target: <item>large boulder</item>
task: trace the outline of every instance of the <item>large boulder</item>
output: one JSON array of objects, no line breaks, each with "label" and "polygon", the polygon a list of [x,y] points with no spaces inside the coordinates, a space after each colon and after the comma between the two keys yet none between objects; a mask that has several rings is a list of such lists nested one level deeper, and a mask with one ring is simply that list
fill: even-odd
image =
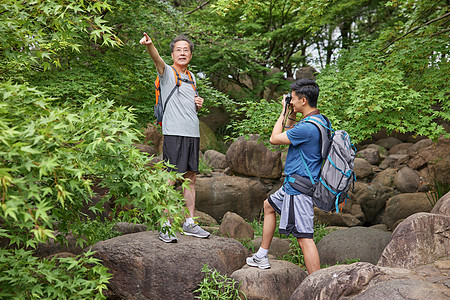
[{"label": "large boulder", "polygon": [[200,137],[200,149],[201,151],[205,151],[209,149],[219,149],[218,142],[218,141],[214,133],[205,122],[200,121],[199,123]]},{"label": "large boulder", "polygon": [[199,116],[200,122],[201,121],[207,124],[210,129],[214,132],[217,133],[220,128],[229,123],[230,119],[230,115],[221,107],[210,107],[209,109],[209,113],[200,117]]},{"label": "large boulder", "polygon": [[320,299],[333,300],[356,295],[366,288],[366,287],[372,279],[380,274],[380,269],[372,264],[361,262],[348,265],[339,265],[320,270],[307,277],[297,288],[290,298],[291,300]]},{"label": "large boulder", "polygon": [[379,154],[380,158],[383,157],[385,157],[388,153],[388,151],[383,147],[379,145],[375,144],[368,144],[367,146],[363,146],[366,148],[362,149],[364,148],[360,149],[362,150],[370,148],[376,149]]},{"label": "large boulder", "polygon": [[235,213],[231,212],[227,212],[223,217],[219,230],[219,235],[231,238],[237,239],[252,240],[254,237],[254,231],[250,224],[247,223],[242,217]]},{"label": "large boulder", "polygon": [[231,276],[233,278],[241,284],[239,290],[245,294],[247,300],[281,300],[288,299],[303,280],[307,277],[307,273],[297,265],[283,260],[270,260],[271,268],[269,269],[262,270],[258,268],[245,266],[241,269],[234,272]]},{"label": "large boulder", "polygon": [[393,147],[398,144],[400,144],[403,142],[399,139],[394,137],[386,137],[388,138],[381,139],[376,142],[376,144],[381,146],[389,150]]},{"label": "large boulder", "polygon": [[421,212],[430,212],[432,208],[430,203],[427,197],[426,193],[406,193],[402,194],[396,195],[389,199],[386,204],[386,208],[384,214],[382,218],[382,223],[387,225],[389,229],[394,229],[394,224],[399,220],[404,219],[416,213]]},{"label": "large boulder", "polygon": [[114,230],[119,232],[123,234],[128,234],[146,231],[149,228],[145,225],[141,224],[136,224],[124,222],[119,222],[117,223],[116,223],[113,229]]},{"label": "large boulder", "polygon": [[422,270],[411,270],[399,268],[391,268],[375,266],[369,263],[360,262],[349,265],[339,265],[320,270],[307,277],[300,285],[291,296],[290,300],[317,299],[336,300],[340,299],[367,300],[389,299],[396,300],[412,299],[417,300],[427,299],[440,300],[449,299],[450,295],[450,291],[446,284],[446,276],[441,274],[447,269],[434,268],[433,272],[440,274],[428,279]]},{"label": "large boulder", "polygon": [[356,178],[359,180],[364,180],[369,177],[373,174],[373,170],[372,166],[369,162],[362,158],[355,158],[354,166],[354,170],[356,175]]},{"label": "large boulder", "polygon": [[[65,243],[61,243],[52,239],[48,239],[47,242],[38,244],[33,254],[34,255],[40,257],[47,257],[53,255],[57,253],[63,253],[61,252],[71,253],[77,255],[81,254],[83,252],[83,248],[77,243],[77,238],[70,234],[65,235]],[[1,246],[7,247],[12,246],[7,243]]]},{"label": "large boulder", "polygon": [[443,214],[449,216],[450,216],[450,191],[440,198],[431,211],[431,213],[438,214]]},{"label": "large boulder", "polygon": [[405,166],[399,170],[395,176],[394,180],[394,184],[395,186],[400,192],[405,193],[412,193],[417,192],[420,184],[420,178],[419,174],[412,169],[408,167]]},{"label": "large boulder", "polygon": [[204,153],[203,157],[206,163],[215,170],[221,169],[225,169],[227,167],[226,156],[223,154],[215,150],[208,150]]},{"label": "large boulder", "polygon": [[377,217],[382,211],[385,207],[386,203],[391,196],[393,196],[394,192],[393,188],[376,183],[371,184],[367,184],[360,182],[356,182],[354,187],[354,191],[351,189],[349,193],[350,198],[360,204],[361,208],[365,215],[366,223],[371,224],[376,223]]},{"label": "large boulder", "polygon": [[395,145],[389,150],[389,154],[407,154],[409,149],[415,144],[411,143],[401,143]]},{"label": "large boulder", "polygon": [[427,147],[420,150],[416,154],[411,157],[407,163],[407,165],[413,169],[417,170],[422,168],[426,168],[429,174],[429,177],[434,179],[437,182],[445,184],[450,184],[450,138],[440,138],[437,143]]},{"label": "large boulder", "polygon": [[357,152],[357,157],[362,158],[366,160],[371,164],[373,165],[377,165],[380,161],[380,155],[378,151],[378,149],[372,148],[367,148],[363,150]]},{"label": "large boulder", "polygon": [[421,150],[430,146],[434,143],[433,142],[431,139],[427,138],[426,138],[419,141],[414,144],[407,150],[407,154],[414,154]]},{"label": "large boulder", "polygon": [[391,240],[384,250],[378,262],[378,266],[408,268],[412,268],[421,265],[427,264],[441,258],[450,256],[450,216],[427,213],[418,213],[409,217],[398,225],[392,235]]},{"label": "large boulder", "polygon": [[157,232],[148,231],[130,234],[99,242],[91,248],[96,251],[95,256],[103,261],[104,265],[108,267],[113,276],[108,287],[107,296],[114,299],[194,299],[193,293],[198,287],[203,278],[202,268],[206,264],[211,268],[229,276],[236,270],[240,269],[245,262],[245,258],[249,255],[248,251],[242,244],[235,240],[221,237],[213,236],[208,239],[200,239],[178,235],[178,243],[165,243],[159,240]]},{"label": "large boulder", "polygon": [[334,231],[328,234],[317,243],[317,248],[319,252],[321,264],[333,265],[339,262],[343,262],[347,260],[355,259],[359,259],[364,262],[377,263],[385,247],[389,242],[391,237],[390,233],[372,228],[364,227],[353,227],[348,229]]},{"label": "large boulder", "polygon": [[384,186],[389,187],[394,187],[394,180],[397,173],[397,170],[393,168],[388,167],[382,171],[376,174],[372,181],[372,183],[378,183]]},{"label": "large boulder", "polygon": [[243,175],[264,178],[280,178],[282,173],[281,153],[278,151],[271,151],[261,142],[259,142],[259,135],[251,135],[248,139],[245,137],[239,137],[229,148],[226,154],[227,163],[233,172]]},{"label": "large boulder", "polygon": [[264,201],[267,197],[267,186],[262,183],[259,180],[245,177],[233,176],[221,176],[217,177],[197,177],[196,182],[196,208],[208,214],[219,221],[227,211],[234,212],[246,219],[251,220],[255,218],[260,214]]},{"label": "large boulder", "polygon": [[363,291],[352,300],[372,300],[379,299],[400,300],[411,299],[420,300],[425,299],[442,300],[449,299],[450,295],[446,290],[445,286],[436,284],[418,279],[406,279],[401,278],[397,279],[393,279],[386,281],[380,283]]},{"label": "large boulder", "polygon": [[316,69],[310,66],[306,66],[296,70],[295,76],[296,80],[305,78],[313,80],[316,80],[315,75],[319,73]]},{"label": "large boulder", "polygon": [[365,217],[362,211],[358,216],[358,217],[349,213],[343,213],[341,212],[337,213],[334,211],[328,212],[324,212],[316,207],[314,209],[314,221],[319,223],[324,224],[331,226],[342,226],[347,227],[360,226],[364,224]]},{"label": "large boulder", "polygon": [[[273,237],[269,248],[269,254],[281,259],[286,255],[289,253],[291,246],[290,248],[291,239]],[[253,247],[255,253],[259,248],[262,242],[262,237],[260,236],[252,240],[251,243]]]},{"label": "large boulder", "polygon": [[398,166],[407,161],[407,160],[409,156],[406,154],[391,154],[393,155],[388,155],[381,163],[379,166],[381,170],[382,169],[393,168]]},{"label": "large boulder", "polygon": [[160,154],[162,151],[163,141],[163,137],[161,133],[161,129],[157,125],[150,123],[148,123],[146,128],[144,132],[144,143],[149,144],[155,148]]}]

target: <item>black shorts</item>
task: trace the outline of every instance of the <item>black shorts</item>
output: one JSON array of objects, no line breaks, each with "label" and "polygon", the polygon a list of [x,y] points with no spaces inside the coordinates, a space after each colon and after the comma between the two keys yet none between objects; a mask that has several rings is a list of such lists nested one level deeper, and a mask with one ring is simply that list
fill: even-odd
[{"label": "black shorts", "polygon": [[199,158],[199,152],[200,138],[196,137],[174,136],[166,135],[164,136],[163,151],[163,159],[173,165],[175,165],[175,168],[168,168],[169,171],[175,171],[179,173],[184,173],[188,171],[198,172]]}]

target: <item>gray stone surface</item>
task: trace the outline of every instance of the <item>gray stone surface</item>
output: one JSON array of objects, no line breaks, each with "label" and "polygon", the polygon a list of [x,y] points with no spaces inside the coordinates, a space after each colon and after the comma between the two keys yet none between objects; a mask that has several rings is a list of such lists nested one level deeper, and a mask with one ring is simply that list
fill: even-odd
[{"label": "gray stone surface", "polygon": [[288,299],[300,283],[307,277],[307,273],[298,266],[289,262],[281,260],[270,260],[271,268],[269,269],[262,270],[258,268],[245,266],[241,269],[234,272],[231,276],[233,278],[241,283],[240,291],[244,292],[248,300],[281,300]]},{"label": "gray stone surface", "polygon": [[371,224],[376,223],[377,217],[383,210],[389,198],[395,194],[393,188],[376,183],[368,184],[360,182],[356,182],[354,190],[353,192],[351,188],[349,195],[351,200],[359,203],[364,214],[366,223]]},{"label": "gray stone surface", "polygon": [[237,239],[252,240],[254,237],[254,231],[250,224],[247,223],[242,217],[235,213],[231,212],[227,212],[224,216],[221,223],[218,234],[222,236]]},{"label": "gray stone surface", "polygon": [[355,158],[355,172],[357,179],[364,179],[372,175],[373,174],[373,170],[372,167],[370,163],[364,159],[360,158]]},{"label": "gray stone surface", "polygon": [[376,142],[376,144],[381,146],[389,150],[394,146],[403,142],[397,138],[393,137],[386,137],[388,138],[381,139]]},{"label": "gray stone surface", "polygon": [[[273,237],[269,250],[269,254],[281,259],[283,258],[283,256],[287,255],[290,249],[290,245],[291,241],[290,239],[283,239],[275,237]],[[262,237],[260,236],[252,240],[251,242],[254,246],[254,252],[257,252],[260,246],[262,241]]]},{"label": "gray stone surface", "polygon": [[375,276],[378,276],[381,272],[379,268],[369,263],[360,262],[349,265],[339,265],[320,270],[307,277],[297,288],[290,298],[292,300],[319,299],[327,300],[344,299],[352,299],[344,297],[355,296],[365,289],[365,288]]},{"label": "gray stone surface", "polygon": [[239,137],[229,148],[226,154],[227,163],[231,169],[236,173],[244,175],[265,178],[280,178],[282,173],[281,153],[278,151],[270,151],[263,143],[258,141],[260,135],[251,135],[248,140],[246,137]]},{"label": "gray stone surface", "polygon": [[113,275],[106,296],[115,299],[194,299],[193,293],[203,278],[202,267],[206,264],[212,269],[216,269],[221,273],[229,276],[236,270],[242,267],[249,252],[241,243],[232,239],[213,236],[207,239],[201,239],[178,235],[178,243],[165,243],[159,240],[157,232],[148,231],[130,234],[100,242],[91,247],[96,251],[95,256],[103,261]]},{"label": "gray stone surface", "polygon": [[447,215],[448,216],[450,216],[450,191],[440,198],[431,211],[431,213]]},{"label": "gray stone surface", "polygon": [[215,150],[206,150],[203,157],[207,164],[211,167],[216,170],[219,169],[225,169],[227,166],[226,158],[225,154],[219,152]]},{"label": "gray stone surface", "polygon": [[441,258],[450,256],[450,216],[427,213],[418,213],[409,217],[399,224],[393,233],[391,240],[384,250],[378,262],[379,266],[391,267],[410,268],[430,263]]},{"label": "gray stone surface", "polygon": [[353,227],[348,229],[335,231],[328,234],[317,243],[317,248],[319,252],[321,264],[333,265],[338,262],[342,263],[347,260],[358,259],[363,262],[369,262],[373,264],[377,263],[385,247],[389,242],[391,237],[391,233],[367,227]]},{"label": "gray stone surface", "polygon": [[412,193],[417,192],[420,184],[420,178],[419,174],[412,169],[408,167],[405,166],[400,169],[395,176],[394,180],[394,184],[395,186],[400,192],[405,193]]},{"label": "gray stone surface", "polygon": [[377,300],[381,299],[398,300],[403,300],[407,299],[416,300],[430,299],[437,300],[447,300],[450,296],[450,292],[446,290],[444,286],[418,280],[410,279],[395,279],[386,281],[367,289],[352,299],[355,300]]},{"label": "gray stone surface", "polygon": [[393,225],[399,220],[404,219],[416,213],[421,212],[430,212],[432,207],[425,193],[407,193],[396,195],[390,198],[386,204],[386,208],[384,214],[382,218],[382,223],[386,224],[388,228],[393,229],[394,227]]},{"label": "gray stone surface", "polygon": [[378,151],[378,149],[372,148],[367,148],[363,150],[357,152],[357,157],[362,158],[366,160],[371,164],[373,165],[377,165],[380,161],[380,155]]},{"label": "gray stone surface", "polygon": [[229,211],[234,212],[238,214],[247,220],[251,220],[259,216],[265,199],[267,198],[267,185],[265,185],[259,180],[252,178],[236,176],[220,176],[218,177],[197,177],[196,184],[196,208],[210,215],[218,221],[220,221],[225,213]]}]

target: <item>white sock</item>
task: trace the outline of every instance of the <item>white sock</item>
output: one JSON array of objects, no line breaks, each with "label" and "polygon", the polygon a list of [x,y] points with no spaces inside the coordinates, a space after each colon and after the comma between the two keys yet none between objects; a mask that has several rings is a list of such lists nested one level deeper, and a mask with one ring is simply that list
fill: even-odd
[{"label": "white sock", "polygon": [[163,227],[162,225],[163,229],[165,227],[171,227],[171,224],[169,220],[165,221],[167,222],[164,222]]},{"label": "white sock", "polygon": [[195,224],[194,220],[192,219],[194,218],[186,218],[185,224],[187,225],[190,224]]},{"label": "white sock", "polygon": [[262,258],[267,256],[269,250],[267,249],[262,248],[260,247],[258,251],[255,255],[257,258]]}]

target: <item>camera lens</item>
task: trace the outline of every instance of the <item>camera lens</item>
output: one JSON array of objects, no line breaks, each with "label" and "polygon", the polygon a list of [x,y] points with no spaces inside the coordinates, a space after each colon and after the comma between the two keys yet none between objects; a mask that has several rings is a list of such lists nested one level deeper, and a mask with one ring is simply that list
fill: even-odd
[{"label": "camera lens", "polygon": [[286,105],[289,105],[291,101],[292,97],[291,98],[291,94],[286,94],[285,97],[285,101]]}]

